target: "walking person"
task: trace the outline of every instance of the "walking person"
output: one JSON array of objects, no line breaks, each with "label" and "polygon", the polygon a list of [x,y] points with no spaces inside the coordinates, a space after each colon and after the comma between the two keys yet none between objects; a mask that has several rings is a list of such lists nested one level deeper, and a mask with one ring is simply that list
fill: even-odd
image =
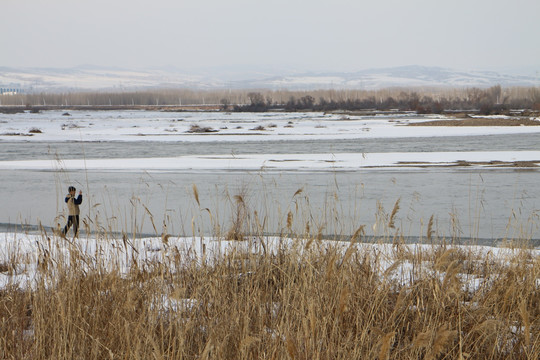
[{"label": "walking person", "polygon": [[73,224],[74,237],[78,237],[79,221],[79,215],[80,213],[79,206],[82,202],[82,191],[79,191],[78,197],[75,197],[76,193],[76,188],[72,186],[68,187],[69,194],[66,196],[65,201],[68,207],[68,219],[67,223],[62,232],[62,235],[65,237],[69,229]]}]

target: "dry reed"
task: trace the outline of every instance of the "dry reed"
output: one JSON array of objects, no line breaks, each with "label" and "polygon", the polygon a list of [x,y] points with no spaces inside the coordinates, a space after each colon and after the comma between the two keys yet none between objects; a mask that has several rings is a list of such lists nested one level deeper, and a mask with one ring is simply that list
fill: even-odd
[{"label": "dry reed", "polygon": [[[276,239],[273,248],[257,213],[250,214],[246,193],[231,197],[232,214],[230,230],[226,235],[216,234],[216,239],[234,239],[237,245],[259,239],[265,251],[238,245],[210,258],[182,245],[182,241],[168,234],[162,236],[162,245],[144,246],[141,239],[125,235],[119,240],[111,238],[109,232],[97,231],[95,242],[69,241],[42,232],[36,259],[26,258],[13,247],[1,263],[2,276],[13,278],[34,263],[37,269],[33,280],[24,285],[14,282],[0,289],[0,358],[33,359],[285,359],[509,359],[535,359],[540,357],[540,258],[536,252],[526,249],[508,249],[507,255],[477,252],[471,247],[450,247],[436,241],[431,218],[427,233],[431,246],[407,246],[398,241],[392,245],[362,244],[366,225],[360,225],[347,242],[322,241],[322,226],[313,237],[292,209],[284,215],[287,234]],[[399,209],[399,200],[385,223],[391,226]],[[198,189],[192,186],[195,200],[200,207]],[[303,233],[293,233],[296,225]]]}]

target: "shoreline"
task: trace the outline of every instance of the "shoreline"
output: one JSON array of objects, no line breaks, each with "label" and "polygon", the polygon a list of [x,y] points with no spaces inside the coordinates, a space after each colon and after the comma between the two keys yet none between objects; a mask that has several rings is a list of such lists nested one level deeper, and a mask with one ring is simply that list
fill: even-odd
[{"label": "shoreline", "polygon": [[[393,245],[397,244],[427,246],[457,246],[470,247],[509,248],[522,247],[529,250],[540,250],[540,238],[522,239],[510,239],[501,237],[493,238],[460,236],[459,238],[450,236],[432,235],[431,240],[426,236],[399,236],[399,241],[395,239],[395,234],[381,235],[367,234],[354,241],[359,245],[369,245],[382,244]],[[0,242],[9,238],[22,237],[49,239],[63,239],[55,233],[55,229],[49,226],[26,224],[14,224],[0,223]],[[104,233],[95,231],[87,232],[81,229],[78,239],[71,240],[96,241],[100,239],[107,241],[120,241],[127,236],[128,239],[159,241],[163,240],[164,235],[144,232],[131,233],[115,231]],[[206,239],[215,239],[213,241],[230,241],[240,243],[248,243],[258,239],[271,239],[280,238],[286,241],[287,237],[282,237],[277,233],[265,233],[254,235],[246,235],[243,240],[227,240],[223,236],[207,235],[192,236],[177,234],[166,234],[167,239],[173,239],[189,241],[195,238]],[[318,240],[347,244],[354,238],[353,234],[344,235],[328,234],[318,234]]]}]

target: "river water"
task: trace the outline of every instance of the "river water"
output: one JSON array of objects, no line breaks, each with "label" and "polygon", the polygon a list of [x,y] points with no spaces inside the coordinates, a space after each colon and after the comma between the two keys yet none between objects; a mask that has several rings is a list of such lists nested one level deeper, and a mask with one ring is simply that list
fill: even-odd
[{"label": "river water", "polygon": [[[52,227],[65,222],[64,192],[71,183],[85,192],[82,212],[89,229],[142,234],[160,234],[165,231],[171,234],[186,235],[210,234],[216,231],[226,232],[239,214],[239,194],[247,211],[250,224],[255,224],[257,219],[265,233],[320,233],[327,237],[352,234],[359,226],[365,226],[366,235],[381,235],[388,240],[399,234],[412,241],[426,241],[430,217],[434,237],[456,242],[494,244],[506,239],[526,239],[539,247],[540,203],[539,171],[535,169],[508,168],[484,169],[461,167],[431,168],[421,169],[363,169],[356,171],[232,171],[224,169],[197,171],[183,170],[151,172],[141,171],[93,171],[76,172],[65,170],[1,170],[0,195],[0,231],[21,231],[20,225]],[[180,142],[138,141],[44,142],[0,141],[0,161],[39,159],[112,158],[166,157],[197,154],[357,153],[376,152],[484,151],[538,150],[538,134],[501,135],[338,140],[306,140],[227,142]],[[390,215],[395,207],[393,227],[389,227]],[[289,211],[292,215],[291,229],[286,225]]]}]

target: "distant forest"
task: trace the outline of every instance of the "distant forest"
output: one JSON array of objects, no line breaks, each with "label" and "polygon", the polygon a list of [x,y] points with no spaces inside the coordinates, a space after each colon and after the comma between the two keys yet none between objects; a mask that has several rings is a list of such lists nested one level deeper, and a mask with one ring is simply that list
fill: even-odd
[{"label": "distant forest", "polygon": [[140,108],[148,107],[169,108],[173,110],[188,110],[192,107],[228,111],[253,112],[276,111],[334,111],[338,110],[357,111],[366,110],[387,111],[391,110],[406,111],[415,111],[419,113],[440,113],[452,111],[473,111],[482,114],[498,114],[518,109],[540,111],[540,88],[532,87],[517,87],[503,88],[498,85],[483,89],[478,88],[450,89],[446,88],[420,89],[395,88],[378,90],[325,90],[303,91],[271,90],[208,90],[162,89],[116,92],[81,92],[18,94],[0,96],[1,111],[19,111],[23,109],[37,111],[58,107],[72,108],[77,107],[87,107],[107,109],[113,108]]}]

